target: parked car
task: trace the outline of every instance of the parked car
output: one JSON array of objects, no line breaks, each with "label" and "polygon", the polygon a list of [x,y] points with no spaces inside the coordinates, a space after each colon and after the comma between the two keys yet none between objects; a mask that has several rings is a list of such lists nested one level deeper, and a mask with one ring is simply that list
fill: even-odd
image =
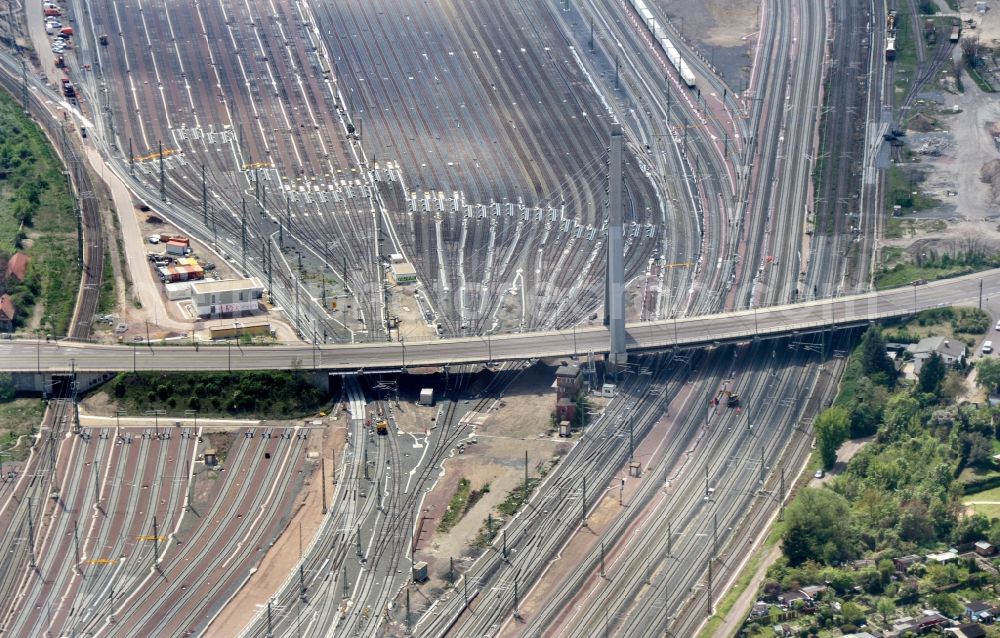
[{"label": "parked car", "polygon": [[981,350],[983,354],[990,354],[993,350],[993,345],[991,340],[985,340],[982,345]]},{"label": "parked car", "polygon": [[154,244],[158,244],[160,240],[159,239],[159,235],[152,235],[148,237],[148,239],[149,243]]},{"label": "parked car", "polygon": [[825,474],[824,470],[822,468],[817,470],[814,474],[814,478],[819,479],[820,479],[824,478]]}]

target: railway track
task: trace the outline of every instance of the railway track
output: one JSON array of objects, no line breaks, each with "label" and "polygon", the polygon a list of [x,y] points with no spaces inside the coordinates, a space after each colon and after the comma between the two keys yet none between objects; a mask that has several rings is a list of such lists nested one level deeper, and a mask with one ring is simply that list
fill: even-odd
[{"label": "railway track", "polygon": [[[33,119],[45,133],[70,175],[69,183],[76,200],[77,231],[79,238],[81,273],[80,287],[67,335],[71,338],[87,338],[90,334],[93,320],[98,308],[104,266],[105,248],[97,196],[91,176],[81,158],[75,141],[67,141],[65,129],[59,126],[46,106],[36,94],[28,91],[28,106]],[[0,65],[0,85],[16,99],[22,94],[19,71],[12,68],[10,58],[3,58],[7,64]]]}]

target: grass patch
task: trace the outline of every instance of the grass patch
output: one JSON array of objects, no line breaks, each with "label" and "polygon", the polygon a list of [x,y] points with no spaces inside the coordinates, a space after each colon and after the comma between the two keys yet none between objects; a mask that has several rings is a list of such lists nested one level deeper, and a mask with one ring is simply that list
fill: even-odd
[{"label": "grass patch", "polygon": [[909,11],[909,7],[904,3],[900,3],[897,9],[896,57],[893,63],[895,70],[895,92],[901,97],[905,96],[911,88],[918,65],[916,47],[914,37],[922,37],[921,34],[913,34]]},{"label": "grass patch", "polygon": [[0,449],[4,450],[3,461],[17,461],[24,460],[30,454],[30,440],[22,439],[17,447],[14,447],[19,437],[32,435],[34,431],[41,423],[44,411],[44,404],[36,398],[22,398],[0,403]]},{"label": "grass patch", "polygon": [[963,499],[964,502],[973,501],[995,501],[1000,503],[1000,487],[996,487],[994,488],[977,493],[968,495]]},{"label": "grass patch", "polygon": [[317,413],[327,401],[327,395],[310,385],[308,373],[292,371],[249,371],[228,373],[120,373],[109,384],[108,392],[119,405],[133,414],[141,414],[146,410],[159,409],[166,410],[168,414],[179,414],[186,410],[198,410],[200,416],[254,416],[260,418],[294,418]]},{"label": "grass patch", "polygon": [[994,88],[989,83],[978,71],[975,67],[967,64],[966,69],[969,76],[981,90],[986,93],[991,93],[995,92]]},{"label": "grass patch", "polygon": [[914,169],[900,164],[892,164],[886,172],[886,188],[885,193],[887,209],[891,211],[895,205],[901,206],[903,212],[917,212],[935,208],[941,204],[940,200],[920,192],[920,185],[924,177]]},{"label": "grass patch", "polygon": [[983,515],[991,519],[994,518],[1000,518],[1000,504],[993,504],[973,503],[968,505],[978,514]]},{"label": "grass patch", "polygon": [[109,248],[105,248],[100,296],[97,313],[102,314],[109,314],[116,308],[115,283],[114,268]]},{"label": "grass patch", "polygon": [[907,285],[918,279],[937,280],[966,274],[995,267],[1000,264],[1000,256],[987,254],[975,253],[939,256],[935,254],[921,255],[912,258],[897,248],[888,248],[883,251],[882,267],[876,277],[876,285],[879,290]]},{"label": "grass patch", "polygon": [[436,530],[441,533],[447,533],[464,515],[468,511],[471,489],[471,483],[466,477],[459,480],[457,488],[450,501],[448,507]]},{"label": "grass patch", "polygon": [[733,585],[715,608],[715,613],[707,622],[704,628],[699,635],[699,638],[711,638],[716,635],[719,627],[725,619],[740,596],[745,591],[764,557],[764,551],[756,551]]},{"label": "grass patch", "polygon": [[0,92],[0,262],[5,263],[7,257],[20,249],[29,256],[30,261],[24,283],[8,280],[0,283],[0,293],[10,294],[16,309],[15,328],[23,328],[37,303],[44,304],[42,328],[59,336],[66,333],[72,314],[79,282],[77,228],[72,194],[60,160],[39,127],[22,113],[18,104],[5,93]]}]

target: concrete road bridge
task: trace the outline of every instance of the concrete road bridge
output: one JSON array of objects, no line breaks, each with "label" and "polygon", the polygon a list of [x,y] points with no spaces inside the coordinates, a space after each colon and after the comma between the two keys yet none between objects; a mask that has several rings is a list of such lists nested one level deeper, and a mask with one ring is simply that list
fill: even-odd
[{"label": "concrete road bridge", "polygon": [[[124,345],[106,345],[66,340],[51,342],[19,339],[0,341],[0,371],[48,374],[70,372],[103,373],[122,371],[204,371],[294,369],[354,372],[504,361],[608,353],[610,336],[606,326],[589,326],[553,331],[466,337],[414,342],[384,342],[363,344],[246,346],[231,343],[226,345],[159,344],[142,341]],[[980,305],[982,300],[1000,293],[1000,268],[955,278],[879,292],[810,301],[796,304],[686,318],[627,324],[627,347],[629,354],[681,347],[694,347],[820,331],[906,316],[921,310],[948,305]]]}]

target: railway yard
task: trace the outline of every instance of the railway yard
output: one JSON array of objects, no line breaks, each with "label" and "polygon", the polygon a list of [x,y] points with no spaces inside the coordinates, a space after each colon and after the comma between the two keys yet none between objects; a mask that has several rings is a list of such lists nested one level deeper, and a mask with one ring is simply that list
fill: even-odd
[{"label": "railway yard", "polygon": [[[728,25],[714,2],[710,18],[683,20],[688,9],[671,0],[519,0],[515,2],[164,0],[31,2],[1,14],[0,82],[48,132],[79,197],[81,263],[85,274],[69,334],[59,343],[0,341],[0,369],[37,377],[47,407],[26,459],[0,463],[0,636],[700,636],[808,466],[814,417],[835,395],[861,322],[838,326],[834,306],[815,306],[823,329],[760,338],[757,309],[830,300],[873,291],[892,211],[886,211],[886,169],[907,153],[887,142],[934,87],[957,48],[945,40],[932,47],[913,35],[922,28],[916,0],[739,0],[733,15],[756,17],[746,25]],[[236,337],[217,349],[194,333],[199,319],[166,312],[167,286],[132,271],[133,309],[119,308],[123,330],[94,331],[107,246],[119,241],[128,255],[117,268],[145,268],[151,218],[195,247],[221,278],[259,282],[261,310],[280,324],[270,340],[292,341],[293,372],[331,396],[318,415],[289,415],[289,421],[200,419],[198,409],[81,416],[80,395],[109,377],[105,371],[159,369],[234,371],[279,361],[291,344],[257,346]],[[673,325],[671,348],[632,353],[618,370],[592,349],[610,294],[623,294],[630,335],[658,321],[662,331]],[[624,290],[613,290],[609,260],[609,145],[613,125],[623,127]],[[575,365],[599,398],[574,403],[585,424],[561,437],[554,411],[552,369]],[[459,483],[456,467],[483,465],[514,479],[474,485],[475,493],[450,537],[440,523]],[[571,339],[573,356],[543,359],[493,356],[499,338]],[[698,317],[753,323],[753,334],[706,345],[690,345]],[[402,354],[401,364],[346,370],[342,363],[363,347]],[[416,370],[420,346],[449,337],[455,359]],[[714,60],[711,19],[725,29],[739,73]],[[882,303],[935,305],[941,285],[917,286]],[[149,315],[174,339],[153,349]],[[902,77],[893,62],[897,48],[917,61]],[[434,388],[434,404],[410,410],[422,387]],[[115,224],[100,212],[104,182]],[[293,516],[312,516],[304,538]]]}]

